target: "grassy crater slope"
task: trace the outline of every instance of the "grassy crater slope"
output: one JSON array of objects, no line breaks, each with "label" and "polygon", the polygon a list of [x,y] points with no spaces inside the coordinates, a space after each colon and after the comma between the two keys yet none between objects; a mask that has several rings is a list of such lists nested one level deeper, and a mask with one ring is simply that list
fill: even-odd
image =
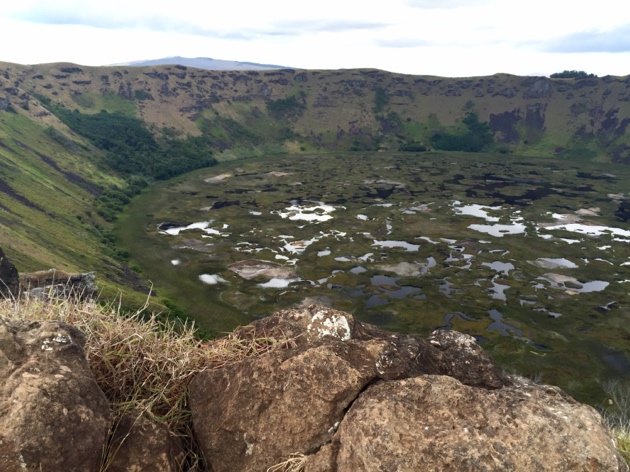
[{"label": "grassy crater slope", "polygon": [[[484,150],[605,162],[630,162],[630,134],[625,131],[630,121],[630,77],[555,79],[500,74],[489,77],[451,78],[410,76],[374,70],[307,71],[288,70],[258,71],[210,71],[177,66],[133,67],[87,67],[70,64],[21,65],[0,62],[0,243],[21,271],[54,267],[72,271],[97,270],[107,292],[114,295],[119,287],[149,291],[124,262],[125,254],[116,249],[109,227],[122,205],[148,181],[163,179],[219,160],[284,153],[309,153],[336,150],[421,150],[426,148]],[[123,132],[142,129],[130,137]],[[103,128],[111,133],[103,139]]]},{"label": "grassy crater slope", "polygon": [[252,71],[210,71],[177,66],[136,67],[87,67],[65,64],[26,66],[0,63],[0,85],[6,100],[19,112],[38,122],[57,126],[57,120],[47,112],[48,103],[60,104],[70,110],[92,113],[102,110],[115,111],[142,119],[155,131],[166,128],[175,133],[209,136],[225,158],[245,154],[287,151],[396,149],[414,142],[431,146],[437,136],[445,133],[466,134],[465,117],[472,112],[489,125],[496,147],[505,152],[517,151],[521,154],[546,155],[605,161],[630,162],[630,139],[626,131],[630,118],[630,77],[587,77],[569,78],[523,77],[501,74],[488,77],[448,78],[395,74],[377,70],[301,71],[294,70]]}]

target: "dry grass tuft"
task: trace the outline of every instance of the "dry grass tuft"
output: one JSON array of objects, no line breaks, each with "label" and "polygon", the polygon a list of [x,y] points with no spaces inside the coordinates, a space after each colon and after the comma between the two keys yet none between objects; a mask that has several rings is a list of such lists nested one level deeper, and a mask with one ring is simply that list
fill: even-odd
[{"label": "dry grass tuft", "polygon": [[304,465],[307,458],[304,454],[295,453],[290,455],[287,459],[267,469],[266,472],[302,472],[304,469]]},{"label": "dry grass tuft", "polygon": [[156,314],[145,314],[142,309],[130,315],[122,315],[118,307],[111,305],[101,306],[92,302],[75,302],[68,300],[58,300],[50,302],[29,299],[14,301],[0,301],[0,317],[24,321],[56,320],[70,324],[82,331],[86,337],[85,354],[98,384],[110,401],[115,420],[125,413],[139,415],[144,414],[168,426],[171,432],[179,437],[188,453],[185,470],[202,468],[197,448],[193,441],[191,418],[187,393],[190,382],[195,375],[203,370],[215,368],[285,345],[273,339],[241,339],[231,336],[214,341],[202,342],[195,338],[195,326],[162,321]]}]

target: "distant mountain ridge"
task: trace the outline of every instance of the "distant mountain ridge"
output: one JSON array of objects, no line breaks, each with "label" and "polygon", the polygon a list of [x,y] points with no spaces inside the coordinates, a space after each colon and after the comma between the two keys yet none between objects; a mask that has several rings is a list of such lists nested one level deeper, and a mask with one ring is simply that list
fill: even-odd
[{"label": "distant mountain ridge", "polygon": [[142,60],[119,64],[120,65],[134,66],[134,67],[166,65],[178,65],[200,69],[211,70],[266,70],[287,69],[291,68],[285,66],[226,60],[215,59],[206,57],[189,58],[178,56],[169,57],[150,60]]}]

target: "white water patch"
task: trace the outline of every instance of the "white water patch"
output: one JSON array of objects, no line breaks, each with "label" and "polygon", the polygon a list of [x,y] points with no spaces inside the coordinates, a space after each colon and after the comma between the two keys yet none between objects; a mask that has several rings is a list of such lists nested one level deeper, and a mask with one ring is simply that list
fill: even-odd
[{"label": "white water patch", "polygon": [[510,270],[516,269],[512,263],[506,263],[499,261],[495,261],[490,263],[486,262],[481,264],[482,266],[486,266],[497,272],[504,274],[505,276],[509,276]]},{"label": "white water patch", "polygon": [[291,278],[287,279],[283,278],[271,278],[268,282],[256,285],[262,288],[284,288],[288,287],[292,283],[297,282],[301,280],[300,278]]},{"label": "white water patch", "polygon": [[523,223],[514,223],[512,224],[479,225],[477,224],[469,225],[468,228],[497,237],[503,237],[504,235],[521,234],[525,233],[526,227]]},{"label": "white water patch", "polygon": [[220,283],[227,283],[227,281],[217,274],[201,274],[200,276],[199,274],[199,279],[206,284],[211,285],[216,285]]},{"label": "white water patch", "polygon": [[[623,237],[630,238],[630,230],[626,230],[619,228],[600,225],[593,225],[574,222],[573,215],[552,214],[553,218],[559,221],[565,221],[565,223],[550,225],[546,225],[540,228],[547,231],[560,230],[564,230],[578,233],[590,236],[600,236],[606,234],[610,234]],[[629,240],[614,238],[615,241],[628,242]]]},{"label": "white water patch", "polygon": [[[557,274],[546,274],[536,279],[547,281],[552,287],[566,290],[569,293],[585,293],[604,291],[610,284],[608,281],[596,280],[583,283],[574,278]],[[534,288],[546,288],[543,284],[534,285]],[[567,288],[566,283],[573,285]]]},{"label": "white water patch", "polygon": [[262,214],[262,212],[258,211],[251,210],[248,212],[252,215],[257,216],[261,216]]},{"label": "white water patch", "polygon": [[559,238],[563,241],[571,245],[571,244],[580,243],[584,241],[580,239],[575,239]]},{"label": "white water patch", "polygon": [[181,260],[179,259],[173,259],[172,261],[171,259],[171,264],[175,266],[177,266],[181,264]]},{"label": "white water patch", "polygon": [[162,234],[166,234],[175,236],[179,235],[180,232],[188,230],[198,229],[205,230],[213,221],[207,221],[201,222],[193,223],[189,225],[180,227],[172,227],[165,230],[161,231]]},{"label": "white water patch", "polygon": [[607,263],[611,265],[615,265],[613,263],[604,259],[598,258],[596,258],[595,261],[597,261]]},{"label": "white water patch", "polygon": [[363,214],[359,214],[355,217],[360,220],[365,221],[369,220],[368,216]]},{"label": "white water patch", "polygon": [[598,280],[587,282],[583,284],[582,288],[575,290],[581,293],[596,292],[605,290],[610,284],[609,282]]},{"label": "white water patch", "polygon": [[[357,258],[365,262],[372,262],[375,260],[371,257],[375,254],[371,253],[368,253],[364,255]],[[628,263],[629,264],[630,266],[630,263]]]},{"label": "white water patch", "polygon": [[284,246],[279,249],[292,254],[301,255],[306,249],[310,245],[324,238],[331,237],[338,241],[345,237],[347,233],[336,230],[333,230],[327,233],[320,231],[320,233],[309,240],[303,240],[291,242],[285,241],[288,239],[294,239],[294,237],[289,235],[282,235],[278,237],[284,245]]},{"label": "white water patch", "polygon": [[318,251],[317,255],[319,256],[317,257],[323,257],[327,256],[331,254],[331,250],[330,249],[326,249],[324,250]]},{"label": "white water patch", "polygon": [[490,298],[504,301],[504,303],[507,299],[505,292],[511,286],[497,283],[493,278],[490,282],[494,285],[489,290]]},{"label": "white water patch", "polygon": [[301,254],[305,251],[308,246],[315,242],[314,240],[308,240],[306,241],[296,241],[291,243],[287,241],[281,249],[286,252],[297,255]]},{"label": "white water patch", "polygon": [[488,211],[497,211],[501,210],[501,207],[494,207],[483,205],[477,204],[473,204],[461,206],[461,202],[456,200],[453,204],[453,210],[457,213],[455,214],[473,216],[483,218],[489,222],[498,222],[500,218],[496,217],[492,217],[488,215]]},{"label": "white water patch", "polygon": [[392,226],[391,221],[392,220],[388,219],[386,221],[386,230],[387,234],[391,234],[392,232],[393,227]]},{"label": "white water patch", "polygon": [[314,202],[317,204],[311,206],[301,205],[293,205],[288,207],[283,211],[273,211],[270,213],[280,215],[283,219],[286,218],[293,221],[302,220],[312,222],[318,222],[316,223],[327,221],[333,218],[329,213],[331,213],[337,209],[334,206],[326,204],[322,202]]},{"label": "white water patch", "polygon": [[226,173],[225,174],[221,174],[216,176],[205,179],[204,178],[204,182],[209,183],[216,183],[221,182],[233,176],[231,175],[233,174]]},{"label": "white water patch", "polygon": [[371,245],[386,248],[402,248],[410,252],[417,252],[420,246],[409,243],[405,241],[393,241],[389,240],[383,241],[376,241]]},{"label": "white water patch", "polygon": [[564,258],[540,258],[535,261],[532,264],[542,268],[548,269],[559,268],[567,268],[572,269],[580,267],[573,262],[568,260]]},{"label": "white water patch", "polygon": [[351,259],[347,257],[343,256],[342,257],[338,257],[334,258],[335,261],[340,262],[351,262]]}]

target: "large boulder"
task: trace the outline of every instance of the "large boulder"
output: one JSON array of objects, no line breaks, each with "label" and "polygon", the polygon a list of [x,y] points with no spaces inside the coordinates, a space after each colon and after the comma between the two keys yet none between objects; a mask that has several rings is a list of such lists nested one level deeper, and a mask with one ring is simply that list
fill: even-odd
[{"label": "large boulder", "polygon": [[7,472],[27,470],[60,471],[99,471],[111,421],[108,401],[96,383],[83,352],[84,335],[74,327],[55,321],[30,322],[10,321],[0,318],[0,418],[0,470]]},{"label": "large boulder", "polygon": [[[195,433],[205,458],[214,472],[266,470],[295,454],[304,454],[306,471],[453,470],[627,470],[617,455],[607,431],[595,411],[572,400],[555,388],[524,385],[504,376],[470,335],[438,330],[427,339],[385,332],[375,327],[358,322],[351,315],[328,308],[311,306],[274,314],[236,332],[236,337],[290,339],[283,348],[234,364],[200,373],[191,384],[190,399]],[[541,469],[531,455],[537,450],[557,454]]]},{"label": "large boulder", "polygon": [[330,471],[437,471],[450,470],[462,472],[501,471],[571,472],[618,471],[629,470],[618,455],[600,416],[594,409],[578,403],[557,388],[530,384],[516,385],[497,390],[490,390],[467,386],[449,376],[424,376],[373,385],[360,395],[345,416],[331,444],[322,451],[307,458],[303,472]]},{"label": "large boulder", "polygon": [[19,275],[17,270],[13,264],[8,259],[0,247],[0,298],[14,298],[18,295],[19,287]]}]

